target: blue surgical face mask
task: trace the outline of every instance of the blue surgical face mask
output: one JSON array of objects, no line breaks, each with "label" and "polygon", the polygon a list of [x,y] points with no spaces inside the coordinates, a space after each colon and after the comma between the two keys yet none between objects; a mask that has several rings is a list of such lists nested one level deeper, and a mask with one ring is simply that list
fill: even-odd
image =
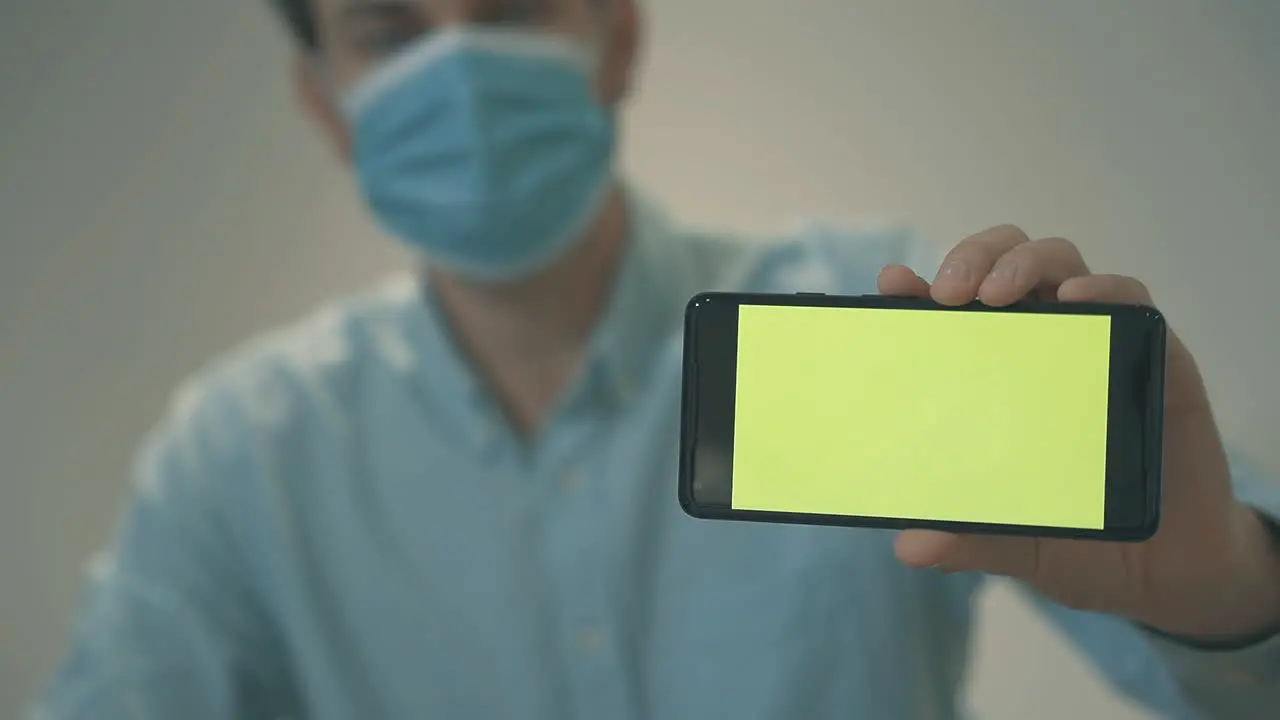
[{"label": "blue surgical face mask", "polygon": [[342,104],[353,133],[355,166],[366,198],[384,227],[442,267],[475,280],[500,281],[527,276],[553,263],[581,237],[600,212],[612,187],[616,131],[612,113],[596,97],[593,81],[596,55],[588,48],[529,31],[460,29],[442,31],[408,48],[361,80],[344,96]]}]

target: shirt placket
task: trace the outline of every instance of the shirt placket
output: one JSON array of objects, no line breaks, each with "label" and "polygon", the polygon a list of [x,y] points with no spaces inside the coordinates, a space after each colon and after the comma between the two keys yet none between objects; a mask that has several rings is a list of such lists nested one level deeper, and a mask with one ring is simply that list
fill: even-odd
[{"label": "shirt placket", "polygon": [[635,713],[617,618],[617,578],[612,570],[615,536],[609,530],[616,503],[603,473],[610,436],[609,421],[596,412],[578,413],[576,417],[567,417],[547,434],[534,463],[535,481],[543,487],[547,516],[544,557],[552,592],[551,612],[555,619],[568,688],[578,717],[628,719]]}]

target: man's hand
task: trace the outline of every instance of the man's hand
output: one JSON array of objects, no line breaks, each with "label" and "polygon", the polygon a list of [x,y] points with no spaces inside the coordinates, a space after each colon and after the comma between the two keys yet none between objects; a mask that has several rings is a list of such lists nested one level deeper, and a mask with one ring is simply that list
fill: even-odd
[{"label": "man's hand", "polygon": [[[1226,457],[1198,368],[1186,347],[1171,333],[1169,337],[1166,375],[1164,489],[1161,526],[1153,539],[1139,544],[952,534],[920,530],[902,531],[897,540],[897,555],[907,565],[955,571],[980,571],[1019,578],[1054,600],[1072,607],[1120,615],[1172,634],[1209,640],[1229,640],[1254,636],[1280,627],[1280,553],[1259,516],[1234,498]],[[977,299],[990,306],[1004,306],[1025,299],[1153,305],[1149,292],[1140,282],[1129,277],[1091,274],[1075,245],[1062,238],[1031,240],[1017,227],[1000,226],[963,240],[948,254],[932,284],[904,266],[887,266],[878,279],[881,294],[930,298],[947,305],[962,305]]]}]

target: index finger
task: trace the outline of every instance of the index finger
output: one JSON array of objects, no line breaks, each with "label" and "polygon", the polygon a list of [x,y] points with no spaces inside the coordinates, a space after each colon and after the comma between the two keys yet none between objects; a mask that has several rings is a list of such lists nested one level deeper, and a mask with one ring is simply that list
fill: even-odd
[{"label": "index finger", "polygon": [[927,298],[930,294],[930,287],[928,283],[907,266],[894,264],[886,266],[879,275],[877,281],[879,293],[887,296]]},{"label": "index finger", "polygon": [[932,287],[932,296],[935,301],[947,305],[962,305],[973,301],[977,298],[980,285],[985,277],[989,274],[999,258],[1018,246],[1030,241],[1026,233],[1013,225],[1000,225],[973,235],[961,241],[945,257]]}]

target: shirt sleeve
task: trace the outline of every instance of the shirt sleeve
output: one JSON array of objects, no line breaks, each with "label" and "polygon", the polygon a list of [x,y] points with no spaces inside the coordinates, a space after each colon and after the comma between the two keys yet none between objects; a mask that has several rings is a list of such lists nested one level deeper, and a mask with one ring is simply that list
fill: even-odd
[{"label": "shirt sleeve", "polygon": [[[1033,594],[1035,605],[1094,663],[1115,688],[1160,714],[1164,718],[1251,718],[1274,717],[1280,705],[1280,633],[1250,644],[1229,649],[1203,648],[1152,632],[1119,618],[1068,609]],[[1242,456],[1233,454],[1231,461],[1237,496],[1270,520],[1280,518],[1280,485],[1265,480]]]},{"label": "shirt sleeve", "polygon": [[288,714],[283,702],[268,696],[283,687],[271,676],[271,646],[262,610],[255,602],[244,554],[238,551],[234,485],[252,475],[239,434],[243,430],[217,409],[218,403],[186,397],[143,447],[136,464],[132,498],[112,543],[92,564],[73,628],[70,649],[44,696],[29,714],[34,720],[191,718],[197,720],[248,717],[281,717]]}]

